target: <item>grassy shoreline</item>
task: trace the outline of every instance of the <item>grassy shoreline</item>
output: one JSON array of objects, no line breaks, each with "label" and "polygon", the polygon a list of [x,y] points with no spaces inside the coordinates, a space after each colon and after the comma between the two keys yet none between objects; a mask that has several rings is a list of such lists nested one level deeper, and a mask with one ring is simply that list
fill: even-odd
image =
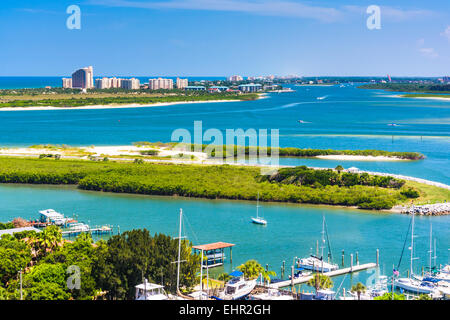
[{"label": "grassy shoreline", "polygon": [[219,165],[143,164],[125,163],[108,161],[104,162],[96,162],[84,160],[59,160],[20,158],[0,158],[0,183],[75,185],[82,190],[103,191],[121,193],[173,196],[175,195],[198,198],[240,200],[256,200],[258,191],[262,201],[334,205],[378,210],[389,209],[396,205],[404,204],[411,201],[401,193],[412,187],[422,196],[424,194],[438,201],[450,200],[450,190],[444,190],[437,187],[427,186],[424,192],[422,184],[412,184],[408,181],[400,188],[387,188],[365,185],[340,186],[336,185],[302,185],[261,181],[258,177],[260,173],[260,167]]},{"label": "grassy shoreline", "polygon": [[231,94],[219,93],[217,94],[183,94],[159,96],[143,95],[132,95],[102,96],[90,95],[73,97],[69,97],[37,99],[30,98],[26,99],[16,99],[11,100],[5,99],[0,99],[0,108],[29,108],[44,107],[67,108],[72,108],[88,106],[102,106],[127,105],[136,104],[141,105],[163,103],[190,102],[197,102],[230,101],[247,101],[259,99],[259,94]]},{"label": "grassy shoreline", "polygon": [[[248,146],[244,147],[233,145],[221,145],[216,146],[203,144],[200,149],[204,152],[206,148],[212,149],[215,148],[219,149],[222,147],[223,158],[230,157],[236,157],[239,155],[252,156],[250,155],[267,154],[269,157],[273,151],[277,152],[280,157],[296,157],[311,158],[319,156],[338,155],[362,156],[387,157],[411,160],[421,160],[425,158],[423,154],[416,152],[401,152],[378,150],[371,149],[365,150],[344,150],[322,149],[312,149],[308,148],[304,149],[289,147],[283,147],[274,149],[270,147],[264,148]],[[140,146],[147,146],[152,147],[165,146],[173,149],[178,143],[172,142],[166,143],[136,142],[133,144]],[[196,147],[200,148],[200,146],[193,144],[179,144],[180,146],[184,146],[192,152],[196,150]],[[211,156],[215,156],[216,153],[216,149],[211,151]]]}]

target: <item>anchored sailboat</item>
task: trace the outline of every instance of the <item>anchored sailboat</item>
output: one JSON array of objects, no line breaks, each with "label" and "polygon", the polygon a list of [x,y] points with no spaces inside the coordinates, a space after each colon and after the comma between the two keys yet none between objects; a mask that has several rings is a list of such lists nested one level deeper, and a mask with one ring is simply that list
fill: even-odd
[{"label": "anchored sailboat", "polygon": [[264,218],[260,217],[259,216],[259,191],[258,193],[257,200],[256,213],[256,217],[252,217],[251,219],[253,223],[257,224],[266,225],[267,223],[267,222]]}]

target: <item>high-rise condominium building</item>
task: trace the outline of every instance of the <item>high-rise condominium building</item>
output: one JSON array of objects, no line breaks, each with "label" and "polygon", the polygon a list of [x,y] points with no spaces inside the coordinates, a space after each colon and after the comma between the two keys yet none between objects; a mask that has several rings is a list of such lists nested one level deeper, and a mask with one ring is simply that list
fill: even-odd
[{"label": "high-rise condominium building", "polygon": [[140,88],[140,83],[139,79],[133,78],[129,79],[122,79],[121,82],[121,88],[132,90],[136,90]]},{"label": "high-rise condominium building", "polygon": [[231,76],[227,79],[230,81],[234,82],[238,81],[242,81],[243,79],[243,77],[239,75],[235,75]]},{"label": "high-rise condominium building", "polygon": [[102,78],[96,79],[95,83],[95,87],[98,89],[104,89],[111,88],[111,79],[106,77],[104,77]]},{"label": "high-rise condominium building", "polygon": [[90,66],[78,70],[73,73],[72,76],[72,87],[74,88],[89,89],[94,87],[93,74],[93,68],[94,67]]},{"label": "high-rise condominium building", "polygon": [[63,78],[62,81],[62,87],[65,88],[72,88],[72,78]]},{"label": "high-rise condominium building", "polygon": [[121,87],[121,83],[122,79],[114,77],[110,79],[110,87],[113,88],[119,88]]},{"label": "high-rise condominium building", "polygon": [[171,79],[167,79],[159,78],[157,79],[149,79],[149,89],[152,90],[165,89],[169,89],[167,90],[173,89],[173,80]]},{"label": "high-rise condominium building", "polygon": [[181,79],[177,77],[176,81],[176,85],[178,89],[183,89],[188,86],[188,79]]}]

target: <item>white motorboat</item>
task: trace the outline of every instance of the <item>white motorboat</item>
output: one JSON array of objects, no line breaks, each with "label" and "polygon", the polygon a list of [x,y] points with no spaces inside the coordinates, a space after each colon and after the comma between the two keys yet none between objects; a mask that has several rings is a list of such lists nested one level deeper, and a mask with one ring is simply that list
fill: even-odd
[{"label": "white motorboat", "polygon": [[294,297],[290,294],[281,292],[280,290],[271,288],[271,289],[266,290],[268,291],[260,294],[252,295],[252,298],[256,300],[294,300]]},{"label": "white motorboat", "polygon": [[299,260],[299,265],[300,267],[305,269],[310,270],[317,272],[328,272],[333,271],[338,269],[340,267],[336,264],[331,264],[327,262],[323,261],[324,260],[313,255],[310,256],[310,257],[302,259]]},{"label": "white motorboat", "polygon": [[82,223],[72,223],[69,229],[70,232],[89,232],[90,230],[90,229],[89,225]]},{"label": "white motorboat", "polygon": [[318,290],[315,296],[314,297],[315,300],[335,300],[336,292],[328,289],[321,289],[323,290]]},{"label": "white motorboat", "polygon": [[143,283],[136,286],[135,287],[136,289],[135,300],[168,300],[168,296],[164,290],[164,287],[161,285],[150,283],[145,278]]},{"label": "white motorboat", "polygon": [[227,282],[225,286],[224,291],[218,297],[225,300],[236,300],[241,299],[245,297],[250,294],[253,289],[255,288],[257,281],[256,279],[250,280],[245,280],[243,276],[243,272],[235,271],[230,274],[234,278]]},{"label": "white motorboat", "polygon": [[256,217],[251,217],[252,222],[256,224],[265,225],[267,224],[267,221],[263,218],[259,216],[259,191],[258,193],[256,211]]}]

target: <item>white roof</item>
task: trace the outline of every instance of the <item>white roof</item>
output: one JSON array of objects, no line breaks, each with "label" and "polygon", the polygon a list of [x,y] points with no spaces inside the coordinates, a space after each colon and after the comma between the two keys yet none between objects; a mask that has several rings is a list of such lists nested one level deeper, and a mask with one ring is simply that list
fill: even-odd
[{"label": "white roof", "polygon": [[10,229],[0,230],[0,237],[4,234],[9,234],[11,235],[18,232],[27,231],[31,231],[40,232],[42,231],[38,229],[33,227],[21,227],[19,228],[14,228]]},{"label": "white roof", "polygon": [[60,213],[59,213],[52,209],[45,209],[47,210],[43,210],[39,211],[40,214],[50,218],[57,219],[61,219],[65,217]]}]

